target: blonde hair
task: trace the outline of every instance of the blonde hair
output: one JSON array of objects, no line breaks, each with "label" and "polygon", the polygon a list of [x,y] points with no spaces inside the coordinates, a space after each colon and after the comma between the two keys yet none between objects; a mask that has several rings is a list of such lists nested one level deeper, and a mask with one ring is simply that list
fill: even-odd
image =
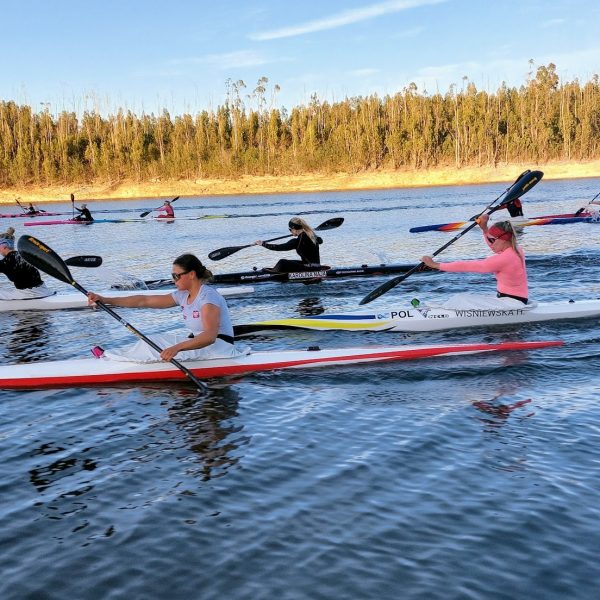
[{"label": "blonde hair", "polygon": [[511,234],[510,241],[512,249],[518,254],[524,263],[524,256],[523,252],[519,246],[517,242],[516,234],[516,230],[510,221],[501,221],[494,223],[494,226],[497,227],[503,231]]},{"label": "blonde hair", "polygon": [[317,244],[317,236],[313,229],[310,227],[306,221],[299,217],[292,217],[289,222],[289,226],[294,225],[298,228],[302,229],[312,241],[313,243]]},{"label": "blonde hair", "polygon": [[9,227],[5,232],[1,233],[0,234],[0,238],[3,238],[15,240],[14,239],[15,228]]}]

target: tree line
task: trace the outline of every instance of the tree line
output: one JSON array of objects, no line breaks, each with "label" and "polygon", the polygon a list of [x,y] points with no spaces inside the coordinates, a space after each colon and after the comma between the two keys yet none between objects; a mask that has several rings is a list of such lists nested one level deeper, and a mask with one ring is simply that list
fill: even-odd
[{"label": "tree line", "polygon": [[543,163],[549,160],[584,160],[600,158],[600,84],[598,74],[585,83],[560,81],[553,63],[538,68],[519,88],[502,85],[494,94],[479,90],[464,77],[462,89],[453,84],[446,94],[419,92],[414,82],[395,95],[354,97],[330,103],[312,95],[310,103],[290,109],[272,107],[279,87],[275,85],[268,100],[268,78],[261,78],[251,95],[244,96],[245,83],[228,81],[226,100],[215,110],[171,117],[168,112],[139,116],[123,109],[107,117],[90,110],[79,116],[66,110],[55,116],[46,109],[36,114],[30,106],[8,101],[0,101],[0,185],[7,186],[83,183],[95,181],[218,178],[233,178],[243,175],[286,175],[307,173],[355,172],[384,168],[429,168],[437,166],[478,166],[509,162]]}]

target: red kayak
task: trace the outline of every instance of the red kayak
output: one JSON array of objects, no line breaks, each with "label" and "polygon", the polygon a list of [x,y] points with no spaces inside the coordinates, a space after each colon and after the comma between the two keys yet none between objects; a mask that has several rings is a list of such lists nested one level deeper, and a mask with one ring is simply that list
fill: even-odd
[{"label": "red kayak", "polygon": [[43,211],[37,211],[34,213],[29,213],[7,214],[0,214],[0,218],[28,218],[46,216],[58,216],[62,213],[47,212]]}]

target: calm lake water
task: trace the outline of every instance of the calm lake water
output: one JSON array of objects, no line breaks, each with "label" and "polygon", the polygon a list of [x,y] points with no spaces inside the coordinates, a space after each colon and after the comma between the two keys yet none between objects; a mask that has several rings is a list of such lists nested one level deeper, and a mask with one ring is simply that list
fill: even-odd
[{"label": "calm lake water", "polygon": [[[0,599],[128,598],[276,599],[436,599],[595,598],[600,581],[600,431],[598,415],[600,392],[600,328],[597,320],[430,334],[301,332],[248,338],[255,350],[413,343],[564,339],[565,347],[533,352],[442,358],[402,363],[261,374],[212,383],[208,394],[200,396],[187,384],[100,387],[0,393],[2,416],[0,423]],[[64,256],[99,253],[105,260],[101,269],[72,270],[82,286],[99,291],[118,281],[169,276],[173,257],[190,250],[203,258],[213,249],[287,234],[287,219],[300,212],[315,226],[333,216],[346,217],[341,228],[323,233],[322,261],[335,267],[386,262],[414,263],[453,237],[446,233],[409,234],[410,226],[464,219],[478,212],[503,191],[502,185],[245,197],[181,198],[174,206],[178,215],[225,214],[238,216],[211,220],[24,228],[16,232],[33,234]],[[93,345],[120,346],[134,340],[120,324],[101,311],[68,311],[51,313],[1,313],[0,361],[4,364],[88,356]],[[599,224],[527,228],[519,238],[528,255],[531,297],[542,300],[600,298]],[[252,296],[228,301],[236,323],[315,312],[355,309],[361,297],[385,279],[371,278],[316,284],[260,284]],[[417,274],[369,306],[406,306],[412,298],[437,301],[467,288],[494,291],[494,280],[486,275]],[[600,178],[541,183],[524,198],[527,216],[574,211],[600,191]],[[177,311],[122,310],[123,316],[147,334],[179,328]],[[281,255],[253,246],[211,266],[216,273],[272,265]],[[475,230],[444,252],[441,259],[476,258],[488,252]],[[111,210],[113,217],[133,216],[162,202],[150,198],[145,201],[92,203],[92,211]],[[54,289],[67,291],[67,286],[45,278]],[[70,203],[51,205],[70,214]]]}]

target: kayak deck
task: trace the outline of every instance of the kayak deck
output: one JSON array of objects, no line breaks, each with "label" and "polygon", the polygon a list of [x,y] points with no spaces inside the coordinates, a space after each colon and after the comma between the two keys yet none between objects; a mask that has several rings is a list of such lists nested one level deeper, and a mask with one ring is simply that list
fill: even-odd
[{"label": "kayak deck", "polygon": [[464,309],[456,310],[423,306],[373,312],[356,312],[341,314],[322,314],[317,316],[270,320],[243,325],[236,325],[234,329],[236,336],[268,330],[295,329],[365,331],[428,332],[448,329],[539,322],[555,320],[600,317],[600,299],[594,300],[569,301],[549,303],[537,303],[530,308],[490,309]]},{"label": "kayak deck", "polygon": [[[522,227],[538,225],[559,224],[565,224],[583,222],[587,222],[594,217],[590,212],[585,212],[578,215],[574,213],[569,213],[553,215],[548,215],[536,217],[514,217],[506,219],[512,223],[514,227]],[[461,221],[457,222],[419,226],[410,228],[408,232],[415,233],[419,233],[433,231],[454,231],[462,229],[470,225],[473,225],[473,221]]]},{"label": "kayak deck", "polygon": [[212,219],[224,218],[228,218],[230,215],[202,215],[194,217],[156,217],[121,219],[95,219],[92,221],[85,221],[72,219],[54,220],[35,221],[23,223],[26,226],[39,226],[62,225],[68,224],[75,225],[85,225],[113,223],[167,222],[171,223],[175,221],[186,221]]},{"label": "kayak deck", "polygon": [[[87,303],[87,297],[81,293],[72,293],[70,294],[56,294],[43,298],[39,298],[11,300],[4,300],[0,299],[0,312],[40,310],[42,311],[51,310],[74,309],[81,309],[90,308]],[[248,295],[254,292],[254,288],[245,286],[239,286],[227,288],[215,288],[222,296],[230,298]],[[133,294],[138,295],[152,295],[158,293],[154,290],[132,290],[125,292],[110,290],[100,294],[111,298]]]},{"label": "kayak deck", "polygon": [[[193,361],[183,363],[196,377],[203,378],[221,377],[246,373],[301,368],[307,368],[411,360],[448,355],[461,355],[485,352],[531,350],[561,346],[563,341],[536,341],[532,342],[516,342],[445,345],[407,345],[400,347],[367,347],[319,349],[256,352],[234,358]],[[186,375],[170,363],[138,363],[89,358],[82,359],[31,363],[0,366],[0,389],[29,389],[124,383],[180,381],[186,379]]]},{"label": "kayak deck", "polygon": [[[303,283],[314,283],[329,279],[336,279],[387,275],[407,272],[415,266],[414,264],[391,264],[369,265],[365,264],[360,266],[348,267],[336,267],[322,266],[317,269],[308,269],[304,271],[285,273],[276,273],[265,271],[256,267],[250,271],[216,274],[212,277],[215,284],[248,284],[268,282]],[[160,288],[173,283],[170,279],[145,280],[145,284],[150,288]],[[436,272],[425,267],[421,271]]]}]

